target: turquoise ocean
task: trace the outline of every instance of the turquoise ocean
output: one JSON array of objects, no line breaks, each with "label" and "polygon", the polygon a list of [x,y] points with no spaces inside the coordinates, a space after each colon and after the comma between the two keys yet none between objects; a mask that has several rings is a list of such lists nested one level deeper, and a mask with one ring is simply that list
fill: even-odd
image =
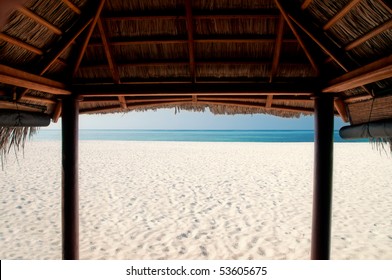
[{"label": "turquoise ocean", "polygon": [[[314,142],[314,130],[113,130],[81,129],[79,133],[79,140],[86,140],[111,141],[180,141],[185,142],[189,141],[194,142]],[[61,130],[40,130],[37,134],[33,136],[32,141],[61,141]],[[334,136],[335,142],[367,142],[367,139],[355,140],[348,141],[340,138],[338,131],[335,131]]]}]

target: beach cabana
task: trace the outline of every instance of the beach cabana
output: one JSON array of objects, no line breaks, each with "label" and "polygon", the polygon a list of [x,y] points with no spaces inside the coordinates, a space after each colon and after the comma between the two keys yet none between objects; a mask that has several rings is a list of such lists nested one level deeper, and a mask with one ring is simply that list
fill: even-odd
[{"label": "beach cabana", "polygon": [[38,126],[47,125],[62,118],[63,147],[62,176],[63,258],[78,259],[78,114],[113,113],[161,108],[176,108],[200,111],[208,109],[217,114],[270,114],[289,118],[315,114],[314,202],[311,259],[329,259],[330,239],[333,149],[333,118],[338,115],[349,125],[345,130],[347,137],[366,137],[391,142],[392,96],[392,7],[388,0],[251,0],[94,0],[58,0],[54,1],[34,0],[0,0],[0,148],[3,156],[10,145],[21,144],[28,133]]}]

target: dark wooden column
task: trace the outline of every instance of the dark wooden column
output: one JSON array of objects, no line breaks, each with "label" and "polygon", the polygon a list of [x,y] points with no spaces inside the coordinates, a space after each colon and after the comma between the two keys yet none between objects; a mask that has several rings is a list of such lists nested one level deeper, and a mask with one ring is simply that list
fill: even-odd
[{"label": "dark wooden column", "polygon": [[67,259],[70,260],[79,258],[79,204],[78,181],[78,129],[79,107],[79,102],[73,97],[67,97],[63,99],[62,120],[62,241],[63,259]]},{"label": "dark wooden column", "polygon": [[330,255],[331,216],[332,202],[332,188],[333,166],[333,140],[334,118],[334,101],[332,97],[328,96],[321,96],[315,98],[315,140],[314,177],[313,207],[312,230],[311,255],[311,259],[318,260],[324,260],[329,259]]}]

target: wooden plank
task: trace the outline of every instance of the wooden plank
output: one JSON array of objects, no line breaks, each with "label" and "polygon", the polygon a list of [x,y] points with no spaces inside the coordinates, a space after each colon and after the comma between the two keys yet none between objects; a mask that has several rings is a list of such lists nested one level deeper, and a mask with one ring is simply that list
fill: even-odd
[{"label": "wooden plank", "polygon": [[62,35],[62,31],[56,26],[50,22],[33,12],[25,7],[21,5],[18,7],[18,11],[22,13],[24,15],[35,21],[41,25],[44,26],[57,35]]},{"label": "wooden plank", "polygon": [[193,22],[192,9],[192,5],[191,0],[186,0],[185,2],[186,16],[186,22],[188,41],[188,46],[189,66],[190,74],[192,82],[194,83],[196,82],[195,67],[195,54],[194,47],[195,49],[194,42],[194,37],[193,35],[194,31]]},{"label": "wooden plank", "polygon": [[304,41],[297,31],[293,24],[291,22],[288,14],[285,9],[281,4],[279,0],[275,0],[275,2],[277,6],[281,12],[286,22],[297,39],[300,45],[312,66],[312,68],[317,72],[315,73],[319,73],[319,69],[317,64],[310,52]]},{"label": "wooden plank", "polygon": [[304,0],[304,1],[301,6],[302,11],[303,10],[307,9],[309,5],[314,1],[312,0]]},{"label": "wooden plank", "polygon": [[52,94],[67,95],[71,93],[70,91],[66,89],[66,86],[62,83],[48,79],[48,78],[43,77],[20,70],[4,65],[0,65],[0,82],[16,86],[23,87],[40,91],[47,92]]},{"label": "wooden plank", "polygon": [[325,31],[332,27],[335,24],[342,18],[350,12],[352,8],[358,4],[362,0],[352,0],[352,1],[348,3],[345,7],[336,14],[323,26],[323,30]]},{"label": "wooden plank", "polygon": [[82,43],[77,55],[73,68],[72,76],[74,77],[76,74],[82,61],[84,55],[91,37],[92,35],[105,3],[105,0],[101,0],[98,6],[97,10],[95,14],[92,22]]},{"label": "wooden plank", "polygon": [[392,77],[392,55],[391,55],[364,66],[350,72],[346,73],[341,76],[334,79],[329,82],[327,87],[322,90],[322,92],[340,92],[348,90],[368,84]]},{"label": "wooden plank", "polygon": [[81,10],[72,2],[68,0],[60,0],[65,4],[73,11],[78,14],[81,14]]},{"label": "wooden plank", "polygon": [[278,24],[277,35],[275,45],[273,58],[271,71],[270,76],[270,83],[276,75],[279,63],[280,56],[283,39],[283,35],[284,29],[285,20],[283,16],[280,16]]},{"label": "wooden plank", "polygon": [[38,48],[34,46],[24,42],[16,38],[10,36],[3,33],[0,33],[0,39],[5,41],[9,43],[24,49],[32,52],[36,54],[41,55],[43,54],[43,51]]},{"label": "wooden plank", "polygon": [[345,50],[348,51],[360,45],[383,32],[388,30],[392,28],[392,18],[381,25],[376,27],[367,33],[362,36],[351,42],[345,46]]}]

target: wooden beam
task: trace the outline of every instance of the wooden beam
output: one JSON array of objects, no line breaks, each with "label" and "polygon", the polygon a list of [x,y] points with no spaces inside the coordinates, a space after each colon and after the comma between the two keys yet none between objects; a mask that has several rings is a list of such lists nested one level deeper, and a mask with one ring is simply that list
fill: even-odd
[{"label": "wooden beam", "polygon": [[[195,43],[273,43],[276,41],[276,37],[264,35],[266,36],[243,36],[227,38],[220,37],[212,38],[194,38],[193,41]],[[114,40],[110,42],[110,45],[117,46],[142,45],[170,44],[187,44],[189,40],[185,39],[181,39],[170,37],[159,37],[161,38],[143,39],[132,39],[126,38]],[[103,45],[101,42],[95,41],[89,43],[88,47],[102,47]],[[283,38],[283,43],[298,43],[297,39],[289,38]]]},{"label": "wooden beam", "polygon": [[95,28],[100,15],[105,3],[105,0],[101,0],[99,4],[96,12],[90,26],[78,52],[78,54],[75,61],[72,73],[73,78],[76,74],[82,61],[84,55],[91,37]]},{"label": "wooden beam", "polygon": [[106,58],[109,66],[110,71],[112,75],[113,81],[116,84],[120,84],[120,77],[119,73],[118,68],[113,58],[112,52],[110,48],[109,42],[107,37],[105,28],[100,18],[97,22],[98,29],[100,33],[105,53]]},{"label": "wooden beam", "polygon": [[127,104],[126,97],[122,96],[119,96],[118,99],[120,103],[122,109],[127,109]]},{"label": "wooden beam", "polygon": [[383,32],[388,30],[392,28],[392,18],[381,25],[376,27],[362,36],[356,39],[345,46],[345,50],[348,51],[362,44],[368,40],[378,35]]},{"label": "wooden beam", "polygon": [[274,52],[272,64],[272,67],[270,75],[270,81],[271,83],[273,79],[276,75],[279,63],[280,56],[283,39],[284,27],[285,20],[283,16],[281,15],[279,19],[278,26],[277,35],[276,39]]},{"label": "wooden beam", "polygon": [[[263,10],[236,10],[236,14],[231,14],[227,13],[223,14],[214,14],[208,13],[200,14],[193,14],[193,18],[196,20],[217,20],[224,19],[222,20],[239,19],[273,19],[279,17],[279,12],[274,9],[267,9]],[[172,15],[159,13],[155,14],[138,15],[120,14],[116,13],[103,16],[103,20],[108,21],[140,21],[163,20],[186,20],[186,16],[176,15]]]},{"label": "wooden beam", "polygon": [[304,41],[297,31],[293,24],[291,22],[288,14],[285,9],[281,4],[279,0],[275,0],[275,2],[286,22],[297,39],[301,47],[304,51],[307,57],[313,68],[316,72],[317,74],[319,73],[319,69],[317,64],[310,52]]},{"label": "wooden beam", "polygon": [[62,113],[62,102],[60,101],[58,101],[55,108],[53,115],[52,120],[54,123],[57,123]]},{"label": "wooden beam", "polygon": [[190,74],[192,82],[194,83],[196,82],[195,65],[195,60],[194,39],[194,35],[193,37],[194,30],[193,23],[192,8],[192,4],[191,0],[185,0],[186,18],[187,33],[188,39],[188,46],[189,66]]},{"label": "wooden beam", "polygon": [[358,4],[362,0],[351,0],[345,7],[336,14],[323,26],[323,30],[325,31],[332,27],[335,24],[342,18],[350,12],[352,8]]},{"label": "wooden beam", "polygon": [[36,75],[4,65],[0,65],[0,82],[16,86],[28,88],[53,94],[63,95],[67,95],[71,93],[66,87],[63,83],[51,80],[47,78]]},{"label": "wooden beam", "polygon": [[18,11],[24,15],[35,21],[39,24],[46,27],[47,28],[55,34],[58,35],[62,35],[62,31],[56,26],[50,22],[33,12],[25,7],[21,5],[18,7]]},{"label": "wooden beam", "polygon": [[72,2],[68,0],[60,0],[65,4],[73,11],[78,14],[81,14],[81,10]]},{"label": "wooden beam", "polygon": [[312,0],[304,0],[304,1],[301,6],[302,11],[303,10],[307,9],[309,5],[314,1]]},{"label": "wooden beam", "polygon": [[368,84],[392,77],[392,55],[391,55],[364,66],[350,72],[346,73],[339,77],[334,79],[329,82],[327,87],[322,90],[322,92],[340,92],[348,90]]},{"label": "wooden beam", "polygon": [[268,95],[267,98],[265,106],[267,108],[271,108],[272,106],[273,99],[273,95]]},{"label": "wooden beam", "polygon": [[57,103],[55,100],[51,99],[44,98],[40,97],[32,96],[27,96],[25,95],[22,100],[27,101],[39,103],[43,103],[53,105]]},{"label": "wooden beam", "polygon": [[355,103],[363,101],[369,100],[373,98],[371,95],[365,94],[367,95],[358,95],[350,97],[344,99],[344,102],[348,104],[349,103]]},{"label": "wooden beam", "polygon": [[341,118],[344,122],[349,122],[349,117],[347,112],[347,108],[343,100],[339,98],[338,98],[334,100],[334,104],[335,108],[339,114]]},{"label": "wooden beam", "polygon": [[267,95],[271,94],[278,95],[311,95],[316,91],[319,86],[315,83],[307,82],[308,83],[299,82],[297,83],[199,83],[195,84],[185,83],[159,84],[126,84],[112,85],[108,84],[98,85],[88,85],[84,84],[78,85],[74,85],[73,92],[83,97],[118,96],[172,96],[185,95],[187,96],[198,95]]},{"label": "wooden beam", "polygon": [[0,33],[0,39],[5,41],[9,43],[24,49],[32,52],[36,54],[41,55],[43,54],[43,51],[38,48],[34,46],[24,42],[16,38],[10,36],[3,33]]}]

